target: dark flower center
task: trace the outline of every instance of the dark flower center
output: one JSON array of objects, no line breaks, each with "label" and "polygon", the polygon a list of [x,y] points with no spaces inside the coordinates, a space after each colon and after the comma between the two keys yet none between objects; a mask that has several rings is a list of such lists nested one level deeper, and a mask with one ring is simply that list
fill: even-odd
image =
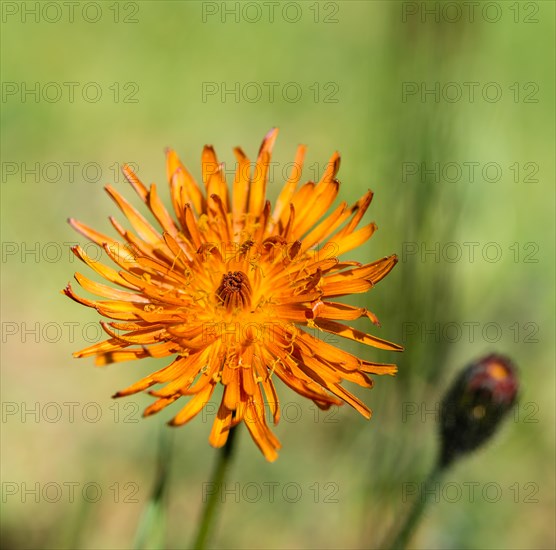
[{"label": "dark flower center", "polygon": [[237,308],[241,308],[250,307],[251,303],[251,287],[248,278],[242,271],[230,272],[222,276],[221,282],[216,292],[216,294],[228,311],[232,311]]}]

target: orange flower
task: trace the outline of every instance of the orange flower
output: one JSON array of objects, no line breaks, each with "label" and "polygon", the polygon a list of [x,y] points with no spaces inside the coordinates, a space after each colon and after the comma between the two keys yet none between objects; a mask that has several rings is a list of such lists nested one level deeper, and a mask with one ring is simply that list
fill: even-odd
[{"label": "orange flower", "polygon": [[308,182],[297,189],[306,148],[299,146],[291,176],[284,186],[272,211],[265,195],[270,156],[278,132],[274,128],[263,140],[252,175],[250,162],[242,150],[236,147],[237,167],[231,199],[222,168],[211,145],[204,148],[202,155],[203,192],[172,149],[167,151],[167,170],[175,218],[165,209],[154,183],[148,190],[127,165],[123,170],[126,178],[157,221],[158,228],[152,225],[111,186],[105,188],[127,218],[134,231],[127,230],[111,217],[110,221],[122,239],[116,240],[70,218],[72,227],[102,248],[119,269],[113,269],[91,259],[79,245],[72,249],[77,257],[118,288],[97,283],[77,272],[74,277],[84,289],[107,300],[95,301],[77,296],[69,284],[63,293],[114,321],[100,323],[110,338],[73,354],[77,357],[96,356],[96,365],[153,357],[175,356],[171,364],[117,393],[116,398],[147,390],[158,399],[143,412],[147,417],[186,395],[190,399],[169,424],[176,426],[185,424],[200,412],[220,383],[224,387],[220,406],[208,440],[214,447],[224,446],[231,428],[243,421],[267,460],[275,461],[280,444],[266,423],[265,403],[277,424],[281,412],[274,384],[276,378],[323,409],[347,402],[369,419],[372,411],[340,385],[344,379],[369,388],[373,385],[367,374],[394,374],[397,366],[362,360],[317,338],[319,332],[330,333],[386,350],[401,350],[400,346],[354,329],[340,322],[365,317],[377,325],[377,318],[366,309],[331,301],[340,296],[365,292],[386,276],[398,260],[395,254],[365,265],[337,258],[368,240],[377,228],[374,222],[356,230],[373,197],[370,190],[351,208],[343,201],[328,217],[322,218],[338,195],[339,183],[335,178],[341,158],[334,153],[319,183]]}]

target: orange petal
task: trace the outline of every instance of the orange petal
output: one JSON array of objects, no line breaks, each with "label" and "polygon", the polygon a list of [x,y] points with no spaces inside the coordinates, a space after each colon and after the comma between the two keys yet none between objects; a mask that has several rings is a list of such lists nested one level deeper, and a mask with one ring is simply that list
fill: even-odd
[{"label": "orange petal", "polygon": [[179,159],[175,151],[168,148],[166,152],[167,158],[167,177],[171,185],[172,195],[172,200],[179,218],[182,210],[187,203],[191,203],[199,216],[204,211],[204,198],[198,184]]},{"label": "orange petal", "polygon": [[77,257],[105,279],[130,289],[137,290],[136,286],[132,285],[123,279],[119,273],[113,269],[100,263],[100,262],[91,259],[79,245],[75,247],[72,247],[72,251],[76,257]]},{"label": "orange petal", "polygon": [[148,195],[148,205],[151,211],[156,218],[163,230],[174,237],[176,237],[179,231],[170,215],[160,199],[156,190],[156,185],[152,183]]},{"label": "orange petal", "polygon": [[380,375],[386,374],[391,375],[395,375],[397,372],[397,365],[393,364],[375,363],[367,361],[362,361],[361,371],[365,372]]},{"label": "orange petal", "polygon": [[398,261],[396,254],[363,266],[358,266],[354,268],[336,273],[332,273],[324,276],[322,285],[322,289],[326,297],[334,297],[346,295],[353,293],[364,292],[373,286],[388,274]]},{"label": "orange petal", "polygon": [[268,171],[272,150],[278,134],[278,128],[273,128],[267,134],[263,140],[260,148],[249,191],[249,212],[257,217],[261,212],[265,202]]},{"label": "orange petal", "polygon": [[336,246],[335,256],[339,256],[359,246],[368,240],[373,234],[377,228],[376,224],[373,222],[366,226],[348,235],[339,238],[333,237],[332,241]]},{"label": "orange petal", "polygon": [[314,245],[318,244],[325,239],[341,225],[349,215],[349,211],[346,208],[346,203],[342,202],[330,216],[329,216],[309,233],[302,241],[302,247],[301,251],[304,252]]},{"label": "orange petal", "polygon": [[331,182],[326,182],[323,186],[319,185],[315,188],[314,194],[309,201],[303,204],[300,212],[298,212],[298,222],[293,230],[296,236],[300,237],[313,227],[324,215],[328,210],[336,198],[339,190],[339,182],[335,180]]},{"label": "orange petal", "polygon": [[75,218],[68,218],[68,223],[77,231],[91,241],[102,247],[105,243],[112,244],[116,243],[114,239],[99,232],[74,219]]},{"label": "orange petal", "polygon": [[163,398],[159,399],[144,410],[143,415],[145,417],[149,416],[158,412],[175,401],[180,396],[171,396],[173,397]]},{"label": "orange petal", "polygon": [[327,320],[315,319],[315,324],[327,332],[329,332],[358,342],[385,350],[396,351],[402,351],[404,347],[362,332],[342,324]]},{"label": "orange petal", "polygon": [[373,193],[369,190],[352,208],[353,217],[346,225],[343,229],[339,231],[335,238],[340,238],[353,232],[367,210],[371,202],[373,197]]},{"label": "orange petal", "polygon": [[148,303],[148,299],[141,295],[120,290],[91,280],[76,271],[74,276],[80,285],[86,290],[96,295],[111,299],[135,302]]},{"label": "orange petal", "polygon": [[207,385],[203,390],[193,396],[185,407],[168,423],[173,426],[179,426],[189,422],[192,418],[198,414],[207,403],[213,393],[216,383],[213,382]]},{"label": "orange petal", "polygon": [[108,185],[105,188],[109,195],[123,212],[139,235],[146,241],[152,245],[155,245],[161,241],[161,236],[134,207],[115,190],[112,186]]},{"label": "orange petal", "polygon": [[232,411],[225,406],[222,401],[212,427],[209,438],[209,442],[213,447],[218,448],[222,447],[226,442],[228,438],[229,432],[232,422]]},{"label": "orange petal", "polygon": [[123,164],[122,171],[127,180],[134,189],[144,203],[148,202],[146,201],[148,192],[145,186],[131,168],[128,164]]},{"label": "orange petal", "polygon": [[234,152],[238,163],[233,183],[233,194],[232,205],[234,232],[239,232],[243,225],[243,219],[247,205],[248,196],[250,184],[250,161],[241,148],[235,148]]},{"label": "orange petal", "polygon": [[274,211],[272,217],[275,222],[278,222],[281,218],[284,211],[291,201],[293,196],[294,196],[297,185],[301,177],[303,164],[306,151],[306,146],[299,144],[296,154],[295,160],[288,180],[284,186],[276,202]]}]

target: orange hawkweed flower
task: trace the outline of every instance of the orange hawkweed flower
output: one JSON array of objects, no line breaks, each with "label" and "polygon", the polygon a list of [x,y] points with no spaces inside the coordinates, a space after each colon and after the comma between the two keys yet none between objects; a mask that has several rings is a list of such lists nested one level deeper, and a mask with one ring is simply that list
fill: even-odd
[{"label": "orange hawkweed flower", "polygon": [[63,293],[114,321],[100,323],[110,338],[73,354],[77,357],[95,356],[97,365],[153,357],[176,356],[169,365],[114,395],[118,398],[146,390],[158,399],[144,411],[145,417],[157,412],[182,397],[190,398],[169,424],[176,426],[185,424],[201,411],[220,383],[224,386],[221,403],[208,440],[214,447],[224,446],[231,428],[244,421],[254,441],[269,461],[275,461],[280,444],[266,423],[265,404],[277,424],[281,413],[274,383],[276,378],[323,409],[347,402],[368,419],[372,411],[340,385],[344,379],[371,388],[370,374],[394,374],[397,366],[362,360],[317,338],[321,330],[385,350],[401,350],[400,346],[347,326],[342,322],[364,317],[378,325],[376,317],[366,309],[332,301],[339,296],[365,292],[386,276],[398,260],[394,255],[364,265],[351,261],[341,261],[337,258],[365,242],[376,231],[374,222],[356,230],[373,197],[370,190],[350,208],[344,201],[327,217],[323,217],[338,195],[339,183],[335,178],[341,158],[334,153],[319,183],[309,182],[298,188],[306,147],[299,146],[292,172],[273,208],[265,198],[267,174],[277,130],[271,130],[263,140],[252,175],[250,162],[242,150],[236,147],[237,169],[230,198],[223,170],[211,145],[204,148],[202,155],[203,191],[172,150],[167,150],[167,172],[175,218],[166,210],[153,183],[148,189],[126,165],[124,175],[158,223],[152,225],[111,186],[105,188],[127,218],[132,230],[126,229],[110,216],[110,220],[121,239],[112,239],[71,218],[70,225],[104,250],[119,269],[110,268],[90,258],[80,246],[73,247],[74,254],[102,277],[122,288],[97,283],[77,272],[74,277],[84,289],[107,300],[94,301],[76,295],[69,283]]}]

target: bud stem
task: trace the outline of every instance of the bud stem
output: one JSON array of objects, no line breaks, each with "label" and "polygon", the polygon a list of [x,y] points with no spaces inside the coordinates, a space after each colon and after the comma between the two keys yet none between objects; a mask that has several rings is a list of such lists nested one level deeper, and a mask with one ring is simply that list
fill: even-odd
[{"label": "bud stem", "polygon": [[169,485],[170,465],[170,459],[172,454],[173,434],[166,426],[162,426],[160,430],[157,463],[155,480],[149,500],[142,515],[137,528],[133,545],[134,549],[141,550],[155,544],[164,545],[164,533],[166,513],[166,507],[165,496]]},{"label": "bud stem", "polygon": [[[401,528],[391,543],[384,547],[390,550],[401,550],[405,549],[409,540],[420,520],[426,507],[427,499],[421,495],[416,499],[410,512]],[[424,487],[437,483],[442,477],[446,469],[444,465],[439,459],[427,477],[423,484]]]}]

